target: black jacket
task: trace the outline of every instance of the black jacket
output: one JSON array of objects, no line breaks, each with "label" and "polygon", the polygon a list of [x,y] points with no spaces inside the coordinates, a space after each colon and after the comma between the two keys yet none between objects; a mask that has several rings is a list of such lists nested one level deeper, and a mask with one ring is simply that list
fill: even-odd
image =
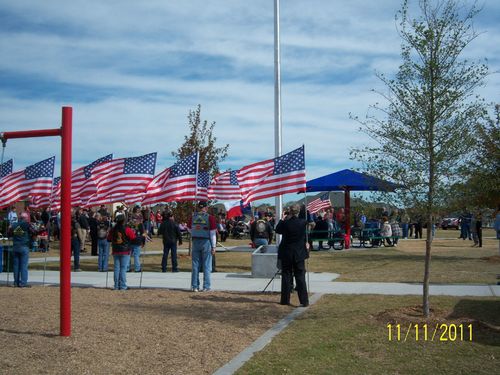
[{"label": "black jacket", "polygon": [[276,233],[282,234],[282,239],[278,251],[278,258],[285,262],[289,263],[302,261],[309,257],[306,247],[306,221],[294,216],[287,220],[280,220],[276,228]]},{"label": "black jacket", "polygon": [[170,219],[167,219],[161,223],[158,234],[161,234],[163,239],[163,243],[174,243],[179,241],[179,244],[182,244],[182,236],[178,224]]}]

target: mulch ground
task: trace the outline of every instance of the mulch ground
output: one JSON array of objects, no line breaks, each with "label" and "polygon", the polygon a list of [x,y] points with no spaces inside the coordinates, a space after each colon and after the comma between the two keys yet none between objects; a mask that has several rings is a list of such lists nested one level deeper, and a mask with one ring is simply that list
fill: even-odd
[{"label": "mulch ground", "polygon": [[279,295],[273,294],[215,292],[204,293],[151,289],[131,289],[127,291],[116,291],[92,288],[72,288],[72,337],[59,337],[59,288],[35,286],[31,288],[16,288],[1,286],[0,291],[1,304],[0,315],[0,374],[9,374],[210,374],[230,360],[292,310],[292,307],[278,305]]}]

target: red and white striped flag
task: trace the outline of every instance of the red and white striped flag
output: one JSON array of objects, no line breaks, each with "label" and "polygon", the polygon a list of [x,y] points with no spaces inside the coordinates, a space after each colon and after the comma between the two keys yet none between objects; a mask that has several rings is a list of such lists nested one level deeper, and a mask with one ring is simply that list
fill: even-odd
[{"label": "red and white striped flag", "polygon": [[307,210],[312,214],[317,212],[323,209],[331,208],[331,204],[329,196],[329,192],[327,192],[323,194],[318,198],[312,201],[307,204]]},{"label": "red and white striped flag", "polygon": [[197,200],[197,180],[198,158],[198,154],[195,153],[177,162],[171,167],[166,169],[156,176],[147,187],[144,197],[142,201],[142,205],[150,205],[164,202]]},{"label": "red and white striped flag", "polygon": [[276,196],[284,194],[305,191],[306,185],[305,160],[304,145],[302,147],[276,158],[256,163],[243,167],[237,174],[238,180],[242,193],[243,205],[253,201]]},{"label": "red and white striped flag", "polygon": [[[61,177],[57,177],[53,179],[52,190],[50,195],[39,196],[37,195],[32,197],[31,200],[30,207],[34,209],[39,209],[43,207],[49,207],[53,210],[60,210],[60,203],[61,185],[60,183]],[[56,202],[57,199],[57,204]]]},{"label": "red and white striped flag", "polygon": [[[96,193],[97,189],[94,181],[90,179],[93,168],[103,162],[112,160],[112,154],[109,154],[87,165],[77,169],[72,172],[71,181],[72,186],[71,205],[72,207],[85,206],[89,198]],[[59,176],[58,178],[54,179],[54,184],[51,196],[49,197],[34,197],[31,206],[35,208],[47,206],[50,204],[51,209],[59,210],[61,205],[61,181]]]},{"label": "red and white striped flag", "polygon": [[52,183],[54,168],[55,156],[27,167],[23,170],[12,173],[0,179],[0,207],[5,207],[21,200],[26,200],[35,195],[50,195],[52,188]]},{"label": "red and white striped flag", "polygon": [[227,171],[219,174],[214,177],[210,184],[208,188],[208,199],[213,200],[230,201],[241,200],[241,192],[240,187],[238,183],[237,175],[238,171]]},{"label": "red and white striped flag", "polygon": [[96,192],[86,202],[87,206],[126,201],[133,194],[142,193],[153,179],[155,170],[157,153],[156,152],[137,157],[133,157],[116,159],[103,162],[95,166],[91,172],[90,179],[94,181],[96,188]]}]

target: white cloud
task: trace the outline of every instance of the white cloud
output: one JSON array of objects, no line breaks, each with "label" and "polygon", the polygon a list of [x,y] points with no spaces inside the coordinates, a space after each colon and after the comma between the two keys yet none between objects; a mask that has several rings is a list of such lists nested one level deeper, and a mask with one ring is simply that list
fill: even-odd
[{"label": "white cloud", "polygon": [[[231,144],[229,157],[222,167],[236,169],[248,163],[272,157],[274,153],[273,44],[273,2],[268,0],[250,1],[201,0],[193,1],[50,1],[19,0],[0,4],[0,9],[17,23],[0,25],[0,78],[0,131],[57,127],[60,121],[60,107],[65,104],[74,106],[74,166],[78,167],[112,151],[116,157],[134,156],[159,151],[158,171],[174,163],[170,153],[179,147],[187,130],[187,112],[201,103],[203,119],[217,122],[216,135],[221,144]],[[366,136],[357,132],[358,124],[349,119],[349,112],[363,116],[369,105],[381,100],[369,90],[384,88],[374,75],[375,70],[392,75],[399,64],[399,40],[394,19],[401,1],[306,1],[281,1],[283,148],[284,153],[305,143],[309,178],[356,165],[349,158],[349,149],[370,141]],[[497,1],[488,0],[476,23],[477,29],[487,29],[466,51],[470,57],[489,57],[492,71],[499,70],[500,28],[491,15],[500,12]],[[14,157],[16,169],[60,152],[58,139],[8,141],[7,154]],[[488,78],[488,86],[481,91],[488,101],[499,101],[500,77],[494,75]]]}]

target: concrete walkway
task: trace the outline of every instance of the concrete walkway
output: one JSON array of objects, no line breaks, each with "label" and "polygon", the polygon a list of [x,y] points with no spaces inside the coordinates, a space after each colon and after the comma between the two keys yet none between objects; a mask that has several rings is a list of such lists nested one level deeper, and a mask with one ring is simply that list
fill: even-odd
[{"label": "concrete walkway", "polygon": [[[418,283],[353,282],[341,282],[335,281],[340,275],[332,273],[320,273],[310,272],[307,276],[310,293],[335,294],[369,294],[392,295],[422,295],[422,285]],[[127,285],[132,288],[161,288],[190,290],[191,272],[170,273],[152,272],[137,273],[131,272],[127,274]],[[264,290],[271,278],[252,278],[251,273],[222,273],[218,272],[212,274],[212,286],[214,290],[219,291],[259,292]],[[470,284],[465,285],[453,284],[434,284],[430,286],[430,295],[500,297],[500,285]],[[71,280],[73,286],[85,286],[103,288],[113,288],[113,272],[91,272],[85,271],[83,272],[72,272]],[[29,275],[29,283],[33,285],[59,285],[59,271],[50,271],[30,270]],[[280,280],[278,276],[268,285],[267,292],[280,292]],[[7,273],[0,273],[0,284],[7,283]],[[14,276],[10,272],[9,279],[11,284]],[[35,258],[32,262],[39,262]]]}]

